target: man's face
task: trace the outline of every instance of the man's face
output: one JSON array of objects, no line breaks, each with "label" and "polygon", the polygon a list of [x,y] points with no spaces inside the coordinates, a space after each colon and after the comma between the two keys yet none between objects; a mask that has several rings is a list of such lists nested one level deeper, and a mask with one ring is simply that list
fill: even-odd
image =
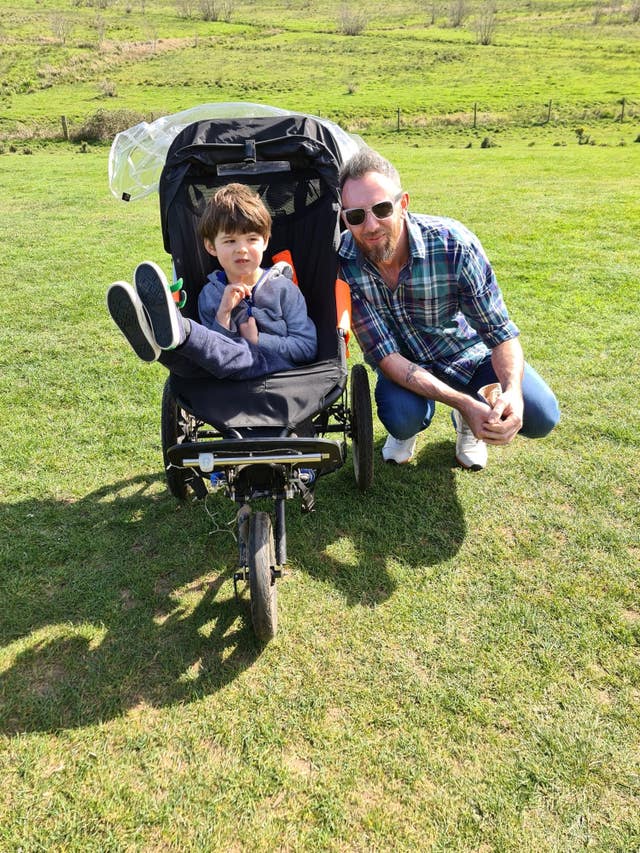
[{"label": "man's face", "polygon": [[352,225],[343,218],[361,252],[374,263],[390,261],[394,256],[404,229],[404,218],[408,203],[408,194],[404,193],[394,202],[391,217],[378,219],[371,208],[381,202],[397,199],[400,190],[390,179],[376,172],[369,172],[361,178],[346,180],[342,192],[342,209],[360,208],[365,210],[364,219],[361,224]]}]

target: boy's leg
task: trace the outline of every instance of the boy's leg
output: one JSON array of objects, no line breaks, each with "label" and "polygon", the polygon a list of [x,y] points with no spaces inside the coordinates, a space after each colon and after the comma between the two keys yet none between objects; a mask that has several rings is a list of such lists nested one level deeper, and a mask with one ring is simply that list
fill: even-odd
[{"label": "boy's leg", "polygon": [[[291,369],[291,364],[275,352],[264,350],[242,338],[230,337],[183,318],[176,304],[163,271],[154,263],[146,261],[137,266],[134,275],[136,291],[149,316],[156,341],[165,354],[160,362],[178,375],[195,377],[203,375],[197,370],[190,370],[187,362],[219,379],[230,378],[240,380],[260,377],[271,373]],[[172,359],[168,353],[175,353],[179,358]]]},{"label": "boy's leg", "polygon": [[189,360],[195,365],[217,378],[242,380],[256,378],[280,371],[291,369],[291,364],[276,352],[265,350],[241,338],[232,338],[203,326],[193,321],[189,321],[190,331],[185,341],[174,353]]}]

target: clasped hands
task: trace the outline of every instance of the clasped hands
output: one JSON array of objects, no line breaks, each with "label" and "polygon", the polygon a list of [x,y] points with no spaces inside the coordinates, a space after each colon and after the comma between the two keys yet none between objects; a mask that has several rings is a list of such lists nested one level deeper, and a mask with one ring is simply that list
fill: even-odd
[{"label": "clasped hands", "polygon": [[523,403],[521,391],[515,388],[502,391],[492,408],[486,404],[469,397],[461,411],[461,413],[471,428],[476,438],[483,440],[488,444],[499,445],[509,444],[521,429],[523,414]]}]

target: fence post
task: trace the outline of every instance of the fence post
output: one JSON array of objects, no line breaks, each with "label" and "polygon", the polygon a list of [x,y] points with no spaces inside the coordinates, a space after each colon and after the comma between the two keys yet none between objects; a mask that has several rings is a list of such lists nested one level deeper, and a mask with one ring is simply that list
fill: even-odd
[{"label": "fence post", "polygon": [[400,108],[397,108],[397,132],[401,131],[400,130],[400,116],[401,112]]},{"label": "fence post", "polygon": [[69,137],[67,121],[66,116],[62,115],[61,118],[62,131],[64,140],[67,141],[69,140]]},{"label": "fence post", "polygon": [[550,121],[551,114],[552,100],[550,99],[548,103],[548,109],[546,123],[549,123]]},{"label": "fence post", "polygon": [[622,123],[624,119],[625,107],[626,103],[626,99],[624,96],[619,102],[621,106],[621,113],[619,119],[620,122]]},{"label": "fence post", "polygon": [[477,102],[474,103],[473,114],[473,128],[475,129],[477,125]]}]

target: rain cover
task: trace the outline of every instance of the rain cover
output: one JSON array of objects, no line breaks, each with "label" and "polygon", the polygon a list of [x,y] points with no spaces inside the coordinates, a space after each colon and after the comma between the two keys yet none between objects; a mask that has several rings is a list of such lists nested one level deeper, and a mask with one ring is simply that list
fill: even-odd
[{"label": "rain cover", "polygon": [[[157,190],[160,176],[169,147],[179,132],[192,123],[208,119],[301,115],[295,112],[266,105],[243,102],[226,102],[200,105],[181,112],[159,118],[150,123],[142,122],[117,134],[112,144],[109,156],[108,169],[110,190],[115,197],[128,201],[141,198]],[[308,116],[328,128],[339,146],[344,161],[365,144],[359,136],[349,134],[333,122],[314,116]]]}]

